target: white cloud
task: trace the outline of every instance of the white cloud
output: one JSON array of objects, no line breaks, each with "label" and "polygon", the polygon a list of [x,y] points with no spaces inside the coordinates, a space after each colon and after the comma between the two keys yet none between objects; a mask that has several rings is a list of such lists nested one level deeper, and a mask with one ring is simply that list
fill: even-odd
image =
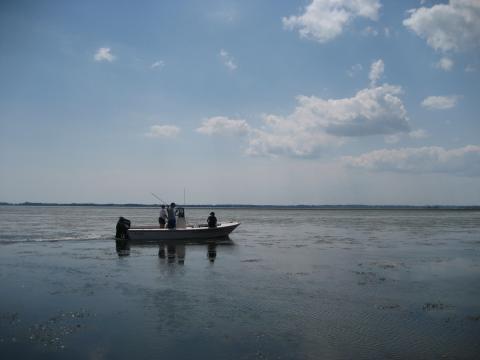
[{"label": "white cloud", "polygon": [[374,151],[355,157],[345,157],[342,159],[345,164],[352,167],[360,168],[372,171],[385,171],[415,173],[446,173],[458,175],[476,176],[480,176],[480,146],[469,145],[462,148],[447,150],[441,147],[436,147],[406,148],[390,150],[384,149]]},{"label": "white cloud", "polygon": [[375,86],[375,85],[379,79],[380,79],[384,72],[384,63],[382,59],[380,59],[372,63],[369,75],[370,83],[371,81],[371,86]]},{"label": "white cloud", "polygon": [[305,9],[303,14],[296,16],[284,17],[282,21],[285,28],[290,30],[299,29],[300,37],[314,40],[323,43],[327,42],[340,35],[343,31],[344,27],[357,17],[362,17],[377,21],[378,16],[378,12],[381,6],[379,0],[313,0]]},{"label": "white cloud", "polygon": [[430,96],[423,100],[422,102],[422,106],[428,109],[433,110],[443,110],[453,108],[456,104],[459,96],[453,95],[450,96]]},{"label": "white cloud", "polygon": [[408,27],[420,37],[426,39],[429,46],[436,50],[443,51],[457,51],[466,50],[480,46],[480,0],[450,0],[448,4],[437,4],[429,8],[421,7],[410,11],[410,17],[403,21],[404,26]]},{"label": "white cloud", "polygon": [[454,62],[453,60],[447,57],[442,57],[435,65],[436,68],[446,71],[450,71],[453,68]]},{"label": "white cloud", "polygon": [[103,47],[98,49],[94,56],[94,60],[98,62],[106,61],[108,62],[112,62],[117,58],[111,53],[111,49],[109,48]]},{"label": "white cloud", "polygon": [[156,138],[173,138],[177,136],[180,132],[180,128],[176,126],[172,125],[152,125],[149,132],[145,134],[147,137]]},{"label": "white cloud", "polygon": [[250,127],[246,121],[241,119],[231,119],[227,117],[221,116],[215,116],[207,119],[203,121],[201,126],[196,130],[200,133],[208,135],[246,135],[250,132]]},{"label": "white cloud", "polygon": [[[324,99],[314,96],[297,95],[297,105],[294,111],[286,116],[271,114],[263,114],[263,125],[259,128],[252,127],[244,120],[232,119],[222,116],[213,117],[205,120],[197,130],[201,133],[211,135],[215,134],[244,135],[248,136],[246,154],[259,156],[272,155],[283,155],[297,157],[310,157],[317,156],[324,148],[339,146],[345,142],[347,138],[376,135],[392,136],[410,133],[410,126],[406,110],[400,97],[402,93],[401,87],[387,84],[377,86],[371,86],[357,92],[353,97],[337,99]],[[374,75],[370,77],[374,81],[380,78],[383,71],[383,61],[379,60],[372,67]]]},{"label": "white cloud", "polygon": [[399,142],[403,139],[401,138],[407,136],[411,139],[423,139],[429,136],[427,132],[423,129],[416,129],[418,130],[414,130],[407,133],[399,133],[385,136],[384,139],[385,143],[390,144],[394,144]]},{"label": "white cloud", "polygon": [[351,98],[325,100],[314,96],[297,96],[298,105],[293,113],[285,117],[273,115],[264,115],[265,127],[253,130],[249,139],[248,153],[254,155],[273,155],[277,154],[297,156],[314,156],[325,147],[341,145],[347,137],[352,137],[374,135],[392,135],[404,132],[409,132],[410,128],[405,108],[398,95],[402,92],[400,87],[385,84],[381,86],[361,90]]},{"label": "white cloud", "polygon": [[165,62],[161,60],[157,61],[156,60],[153,64],[152,62],[151,68],[153,69],[157,68],[160,69],[164,67],[165,66]]},{"label": "white cloud", "polygon": [[236,65],[235,60],[226,50],[222,49],[221,49],[219,54],[221,58],[223,63],[229,70],[233,71],[237,69],[237,63]]},{"label": "white cloud", "polygon": [[309,157],[317,155],[322,148],[341,145],[343,140],[319,130],[313,131],[309,131],[308,127],[304,127],[294,128],[297,124],[288,119],[277,117],[273,115],[266,115],[264,118],[265,123],[270,125],[270,128],[254,129],[251,134],[246,152],[248,155],[259,156],[264,156],[269,155],[274,156],[281,155],[297,157]]}]

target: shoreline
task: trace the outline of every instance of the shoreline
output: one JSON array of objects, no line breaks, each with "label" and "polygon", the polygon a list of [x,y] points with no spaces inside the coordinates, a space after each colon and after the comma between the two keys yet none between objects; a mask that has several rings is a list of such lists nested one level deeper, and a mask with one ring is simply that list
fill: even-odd
[{"label": "shoreline", "polygon": [[[307,205],[303,204],[293,205],[267,205],[245,204],[188,204],[183,206],[179,204],[178,206],[190,209],[207,209],[211,208],[222,209],[257,209],[280,210],[372,210],[453,210],[480,211],[480,205],[363,205],[359,204],[343,205]],[[25,207],[94,207],[113,208],[117,207],[122,208],[158,208],[162,204],[144,204],[128,203],[124,204],[108,203],[36,203],[30,202],[16,203],[0,202],[0,206]]]}]

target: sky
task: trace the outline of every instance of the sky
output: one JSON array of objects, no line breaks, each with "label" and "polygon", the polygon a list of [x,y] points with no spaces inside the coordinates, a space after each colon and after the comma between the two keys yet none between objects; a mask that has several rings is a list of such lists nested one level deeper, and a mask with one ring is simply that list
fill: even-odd
[{"label": "sky", "polygon": [[184,202],[199,204],[325,204],[480,205],[480,0],[421,1],[417,0],[273,0],[51,1],[0,1],[0,202],[35,202],[156,203],[153,192],[166,201]]}]

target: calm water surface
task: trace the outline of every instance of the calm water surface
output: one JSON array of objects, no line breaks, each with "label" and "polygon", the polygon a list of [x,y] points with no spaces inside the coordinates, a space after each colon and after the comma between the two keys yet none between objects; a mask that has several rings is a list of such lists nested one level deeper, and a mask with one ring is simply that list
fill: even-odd
[{"label": "calm water surface", "polygon": [[[480,212],[469,211],[385,210],[255,210],[241,209],[215,210],[219,221],[236,220],[242,223],[227,241],[167,246],[165,257],[159,257],[159,245],[130,246],[129,250],[117,249],[113,236],[118,216],[128,217],[135,224],[154,224],[158,215],[156,209],[138,208],[63,207],[0,207],[0,351],[3,359],[31,358],[42,359],[146,359],[155,358],[178,359],[341,359],[428,358],[475,359],[480,353]],[[205,222],[209,209],[186,210],[190,223]]]}]

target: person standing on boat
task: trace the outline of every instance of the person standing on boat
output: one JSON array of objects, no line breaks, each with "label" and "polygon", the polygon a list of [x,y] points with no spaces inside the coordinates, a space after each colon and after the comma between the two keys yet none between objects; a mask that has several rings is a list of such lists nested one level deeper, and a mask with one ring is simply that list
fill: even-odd
[{"label": "person standing on boat", "polygon": [[165,208],[165,205],[161,205],[161,208],[158,220],[159,222],[160,228],[164,229],[166,224],[167,218],[167,212]]},{"label": "person standing on boat", "polygon": [[217,227],[217,219],[214,212],[211,212],[209,217],[207,219],[208,227],[212,228]]},{"label": "person standing on boat", "polygon": [[168,219],[167,228],[172,229],[173,229],[176,227],[175,208],[176,205],[173,201],[167,209],[167,213]]}]

